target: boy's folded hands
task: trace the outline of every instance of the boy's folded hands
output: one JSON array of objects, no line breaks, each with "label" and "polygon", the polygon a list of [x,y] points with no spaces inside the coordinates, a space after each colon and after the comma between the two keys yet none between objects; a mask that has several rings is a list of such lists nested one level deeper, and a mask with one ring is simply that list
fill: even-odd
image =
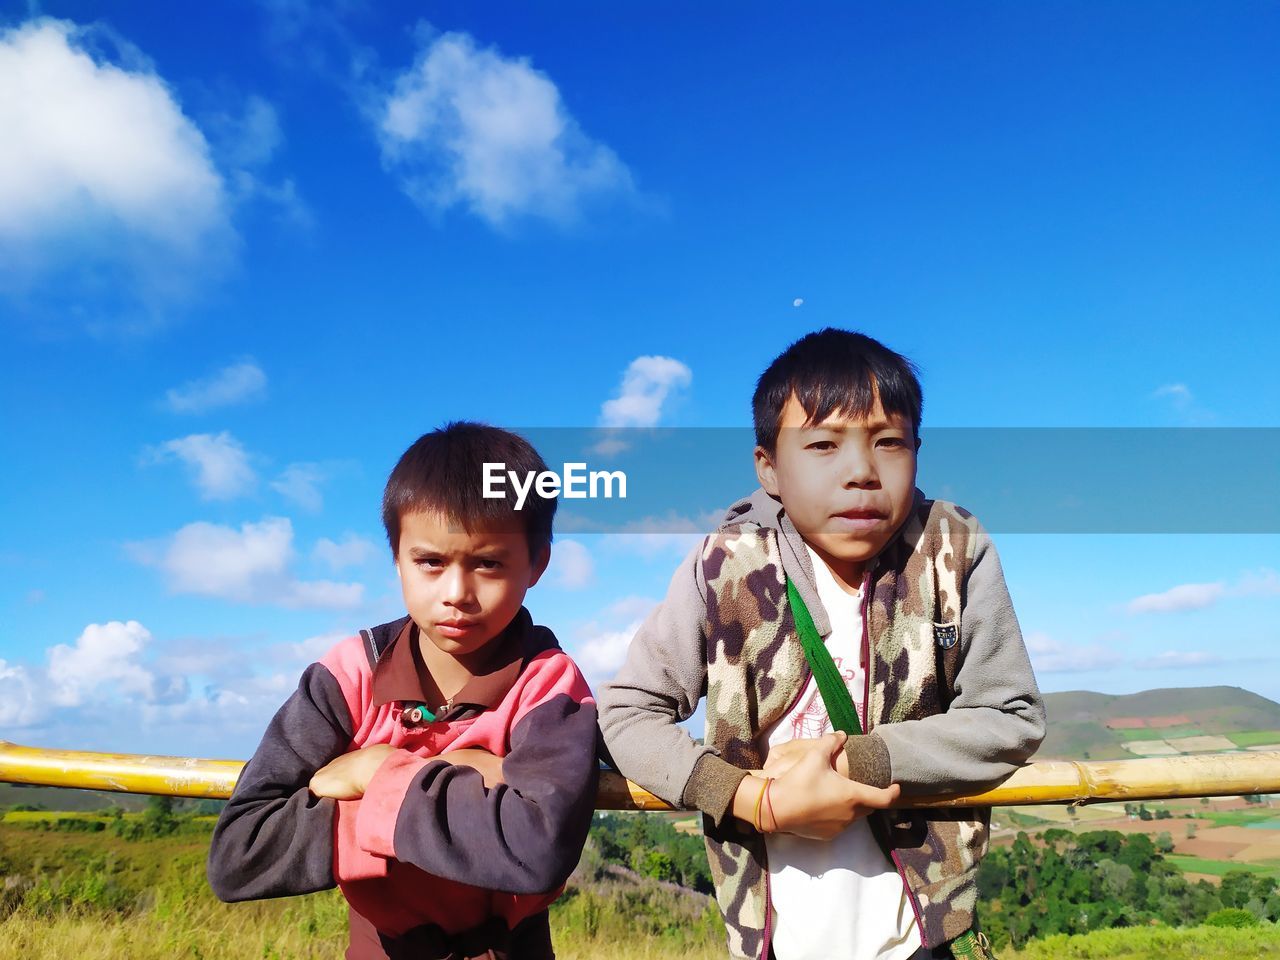
[{"label": "boy's folded hands", "polygon": [[[387,744],[377,744],[353,751],[336,758],[317,771],[310,780],[309,789],[316,796],[344,800],[362,798],[374,775],[390,753],[397,749]],[[437,758],[458,765],[470,766],[481,773],[486,789],[504,782],[502,774],[502,759],[480,748],[470,748],[447,752]]]},{"label": "boy's folded hands", "polygon": [[856,820],[877,809],[889,809],[897,800],[901,791],[897,783],[881,789],[851,780],[837,770],[837,765],[844,756],[845,733],[835,732],[816,739],[798,739],[772,747],[762,775],[750,775],[743,780],[734,799],[733,814],[746,822],[756,821],[755,808],[765,785],[764,777],[773,778],[757,821],[765,832],[783,832],[813,839],[830,840]]}]

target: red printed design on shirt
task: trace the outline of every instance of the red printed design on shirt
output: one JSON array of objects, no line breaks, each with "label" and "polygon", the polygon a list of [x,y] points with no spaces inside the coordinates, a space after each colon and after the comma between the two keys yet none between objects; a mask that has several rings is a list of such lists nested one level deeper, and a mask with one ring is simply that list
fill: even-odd
[{"label": "red printed design on shirt", "polygon": [[[833,729],[827,709],[816,683],[811,679],[803,708],[791,716],[791,725],[792,739],[817,739]],[[833,661],[857,707],[859,699],[858,694],[862,691],[855,691],[856,670],[843,668],[843,657],[832,657]]]}]

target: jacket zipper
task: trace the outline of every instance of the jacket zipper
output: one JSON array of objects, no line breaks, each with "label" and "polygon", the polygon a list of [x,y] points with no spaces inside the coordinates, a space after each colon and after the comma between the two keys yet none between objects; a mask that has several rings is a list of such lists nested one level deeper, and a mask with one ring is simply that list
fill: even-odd
[{"label": "jacket zipper", "polygon": [[[766,863],[763,869],[765,889],[764,908],[765,916],[760,960],[768,960],[771,946],[772,923],[771,884],[766,855]],[[806,657],[802,672],[802,678],[798,691],[781,716],[785,718],[796,706],[807,688],[811,675],[811,671]]]},{"label": "jacket zipper", "polygon": [[[862,612],[863,627],[862,644],[864,668],[863,733],[868,734],[871,728],[870,722],[869,701],[873,661],[871,657],[869,627],[870,571],[864,576],[863,589]],[[931,947],[926,938],[920,905],[916,896],[907,880],[906,873],[896,850],[890,847],[889,855],[902,882],[904,890],[911,905],[923,946],[927,948]]]}]

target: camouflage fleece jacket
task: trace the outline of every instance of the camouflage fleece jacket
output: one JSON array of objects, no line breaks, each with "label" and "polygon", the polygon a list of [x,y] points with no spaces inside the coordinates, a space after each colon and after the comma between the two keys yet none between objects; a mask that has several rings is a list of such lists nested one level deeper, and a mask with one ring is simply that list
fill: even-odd
[{"label": "camouflage fleece jacket", "polygon": [[[1032,754],[1045,734],[1044,710],[994,547],[975,517],[951,503],[927,500],[918,491],[912,513],[870,566],[863,587],[866,732],[846,744],[851,778],[875,785],[902,784],[904,808],[873,816],[872,828],[903,877],[926,947],[946,943],[974,923],[977,865],[987,846],[987,810],[967,808],[910,810],[910,797],[995,785]],[[623,774],[671,803],[702,810],[708,855],[733,957],[768,959],[771,919],[764,838],[728,813],[744,772],[762,766],[762,733],[787,712],[808,683],[809,672],[786,599],[786,578],[793,580],[824,639],[831,632],[804,542],[777,501],[759,491],[731,507],[718,531],[696,547],[677,570],[665,601],[648,616],[631,643],[626,664],[598,697],[601,730],[610,756]],[[707,698],[705,743],[700,744],[676,724],[689,718],[703,696]]]}]

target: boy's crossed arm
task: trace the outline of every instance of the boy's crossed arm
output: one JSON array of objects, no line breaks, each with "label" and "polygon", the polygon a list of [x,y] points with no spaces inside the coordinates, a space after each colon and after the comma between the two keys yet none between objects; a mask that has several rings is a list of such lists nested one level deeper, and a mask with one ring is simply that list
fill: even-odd
[{"label": "boy's crossed arm", "polygon": [[[589,824],[595,789],[595,709],[583,680],[565,657],[563,669],[545,671],[544,682],[526,689],[533,701],[510,733],[511,749],[504,760],[473,748],[424,759],[383,744],[351,751],[352,725],[339,683],[322,663],[307,668],[297,690],[274,716],[259,748],[244,769],[214,832],[208,864],[209,883],[221,900],[234,901],[301,894],[331,888],[336,882],[385,875],[387,859],[401,859],[439,876],[516,893],[540,893],[557,887],[573,867],[555,852],[579,849]],[[362,831],[359,818],[372,785],[379,810],[370,810]],[[401,805],[413,805],[405,818],[398,817]]]},{"label": "boy's crossed arm", "polygon": [[[743,779],[735,793],[732,808],[734,816],[749,823],[755,817],[765,832],[783,832],[820,840],[832,839],[854,821],[877,809],[888,809],[898,800],[900,789],[896,783],[880,789],[848,778],[845,751],[846,734],[834,732],[815,739],[795,740],[771,749],[761,776],[774,780],[770,785],[754,773]],[[755,809],[761,792],[768,786],[767,802],[758,816]],[[846,772],[840,772],[838,764],[846,762]]]},{"label": "boy's crossed arm", "polygon": [[[352,800],[362,798],[370,781],[386,758],[395,748],[386,744],[375,744],[343,755],[331,761],[314,774],[309,783],[310,792],[317,796],[341,800]],[[442,753],[436,758],[456,765],[467,766],[481,773],[486,789],[505,782],[502,772],[502,759],[481,748],[465,748]]]}]

